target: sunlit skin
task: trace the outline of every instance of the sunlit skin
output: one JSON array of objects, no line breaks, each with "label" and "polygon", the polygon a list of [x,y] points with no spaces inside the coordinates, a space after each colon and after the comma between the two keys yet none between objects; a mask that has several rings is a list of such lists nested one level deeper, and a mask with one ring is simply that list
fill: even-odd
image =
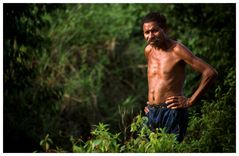
[{"label": "sunlit skin", "polygon": [[[149,22],[143,24],[143,31],[144,37],[148,44],[145,49],[145,56],[147,60],[148,64],[148,104],[159,104],[164,102],[170,105],[166,106],[171,109],[186,108],[192,106],[213,82],[217,75],[217,71],[211,66],[199,58],[193,55],[192,52],[179,42],[169,39],[164,29],[159,27],[156,22]],[[192,67],[196,71],[201,73],[201,81],[197,89],[190,98],[185,97],[183,91],[183,87],[185,79],[185,68],[186,64]],[[147,107],[144,108],[146,113],[149,111]]]}]

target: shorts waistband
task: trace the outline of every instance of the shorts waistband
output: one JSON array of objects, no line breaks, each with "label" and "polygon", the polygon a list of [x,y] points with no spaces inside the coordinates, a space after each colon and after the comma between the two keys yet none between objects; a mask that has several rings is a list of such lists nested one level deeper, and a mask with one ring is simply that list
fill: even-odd
[{"label": "shorts waistband", "polygon": [[158,104],[146,104],[150,107],[154,107],[165,108],[169,105],[166,103],[160,103]]}]

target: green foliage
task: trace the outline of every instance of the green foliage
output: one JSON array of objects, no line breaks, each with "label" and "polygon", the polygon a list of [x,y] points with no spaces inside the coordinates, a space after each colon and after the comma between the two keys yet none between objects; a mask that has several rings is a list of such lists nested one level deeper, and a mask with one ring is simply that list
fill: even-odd
[{"label": "green foliage", "polygon": [[41,147],[45,150],[44,151],[48,152],[49,149],[51,144],[53,144],[53,142],[51,138],[49,138],[49,134],[48,133],[42,141],[41,139],[40,146],[43,146]]},{"label": "green foliage", "polygon": [[[34,151],[55,152],[192,152],[235,152],[235,88],[236,84],[235,77],[235,4],[4,4],[4,82],[4,152],[30,152]],[[151,133],[148,128],[143,126],[146,121],[144,117],[138,115],[133,123],[132,121],[136,113],[144,108],[147,97],[147,79],[146,62],[144,56],[144,44],[140,22],[142,17],[152,10],[162,12],[167,18],[169,26],[169,36],[181,42],[191,50],[196,55],[202,58],[218,70],[219,76],[217,81],[198,104],[190,109],[190,122],[185,140],[179,144],[175,143],[175,136],[164,133],[161,129]],[[201,76],[189,69],[185,83],[185,95],[190,96],[197,86]],[[100,122],[107,123],[98,125],[91,133],[92,125],[96,125]],[[26,140],[27,144],[23,146],[22,140]],[[138,133],[137,137],[133,137],[134,133]],[[50,141],[49,135],[54,142]],[[91,139],[87,138],[92,135]]]},{"label": "green foliage", "polygon": [[[215,91],[215,96],[216,96],[215,100],[205,101],[202,102],[202,107],[201,109],[202,113],[202,117],[196,116],[192,116],[190,120],[188,131],[189,135],[187,137],[189,141],[195,142],[189,146],[192,146],[193,152],[235,152],[236,147],[235,146],[236,137],[235,134],[236,130],[235,119],[236,115],[235,98],[235,69],[230,69],[226,78],[223,86],[222,86],[218,86]],[[225,89],[223,90],[220,88],[222,87]]]},{"label": "green foliage", "polygon": [[[57,146],[55,146],[51,138],[50,139],[49,134],[47,134],[44,139],[43,138],[40,142],[40,145],[42,148],[44,152],[51,153],[62,153],[67,152],[61,148],[60,148]],[[54,145],[55,147],[55,149],[53,149],[53,147]],[[35,153],[39,151],[34,151]]]},{"label": "green foliage", "polygon": [[119,134],[120,133],[113,135],[109,132],[108,131],[107,125],[101,123],[96,127],[97,128],[90,133],[93,135],[93,139],[86,142],[86,145],[83,147],[86,148],[86,152],[117,152],[119,148],[118,140]]},{"label": "green foliage", "polygon": [[113,134],[108,131],[109,130],[107,125],[102,123],[99,123],[96,127],[91,133],[92,134],[92,138],[86,142],[85,143],[81,140],[77,141],[71,137],[71,141],[73,145],[72,150],[74,153],[85,152],[118,152],[120,144],[118,143],[119,141],[119,133],[117,134]]},{"label": "green foliage", "polygon": [[138,152],[142,153],[167,152],[174,152],[174,149],[177,143],[176,139],[176,135],[172,134],[168,134],[163,130],[165,129],[158,129],[157,128],[155,132],[153,132],[146,126],[147,118],[148,117],[142,117],[143,116],[139,115],[137,116],[136,117],[136,121],[131,124],[131,132],[135,132],[138,133],[137,139],[132,137],[121,147],[121,152]]},{"label": "green foliage", "polygon": [[[85,142],[80,139],[74,139],[73,137],[69,137],[72,144],[72,152],[76,153],[89,152],[97,153],[106,152],[152,152],[150,153],[157,152],[174,152],[175,148],[177,145],[176,136],[173,134],[169,134],[165,133],[163,129],[157,130],[153,132],[144,125],[144,121],[148,119],[139,115],[136,117],[136,121],[131,124],[131,132],[139,132],[138,138],[131,138],[122,145],[119,141],[119,137],[120,133],[114,134],[110,133],[109,130],[108,125],[100,123],[96,127],[91,133],[92,134],[92,138]],[[48,138],[48,134],[39,144],[44,148],[45,152],[52,151],[60,152],[58,147],[57,149],[49,148],[49,143],[53,142]],[[132,128],[137,126],[137,129]]]}]

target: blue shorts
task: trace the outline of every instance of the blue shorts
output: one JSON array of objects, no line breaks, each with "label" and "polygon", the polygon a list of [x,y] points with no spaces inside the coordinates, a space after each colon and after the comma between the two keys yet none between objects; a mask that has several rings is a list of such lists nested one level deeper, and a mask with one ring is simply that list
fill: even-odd
[{"label": "blue shorts", "polygon": [[[166,108],[166,105],[168,104],[162,103],[156,106],[154,106],[149,105],[146,107],[150,110],[149,111],[147,114],[148,119],[148,123],[147,124],[152,131],[153,131],[157,128],[165,128],[167,134],[168,133],[172,133],[176,134],[177,138],[177,141],[181,142],[185,136],[188,123],[188,110],[184,108],[178,109],[172,109]],[[158,107],[161,106],[163,107]]]}]

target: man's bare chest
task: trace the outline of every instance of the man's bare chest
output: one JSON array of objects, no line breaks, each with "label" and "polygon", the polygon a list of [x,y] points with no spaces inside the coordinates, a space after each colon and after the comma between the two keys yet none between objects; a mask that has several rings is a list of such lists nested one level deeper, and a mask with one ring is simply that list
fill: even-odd
[{"label": "man's bare chest", "polygon": [[148,58],[148,74],[152,74],[154,75],[156,74],[162,76],[167,76],[168,74],[172,75],[171,74],[178,71],[180,67],[179,63],[180,59],[176,57],[173,53],[174,52],[160,52],[154,51],[152,52],[151,52]]}]

